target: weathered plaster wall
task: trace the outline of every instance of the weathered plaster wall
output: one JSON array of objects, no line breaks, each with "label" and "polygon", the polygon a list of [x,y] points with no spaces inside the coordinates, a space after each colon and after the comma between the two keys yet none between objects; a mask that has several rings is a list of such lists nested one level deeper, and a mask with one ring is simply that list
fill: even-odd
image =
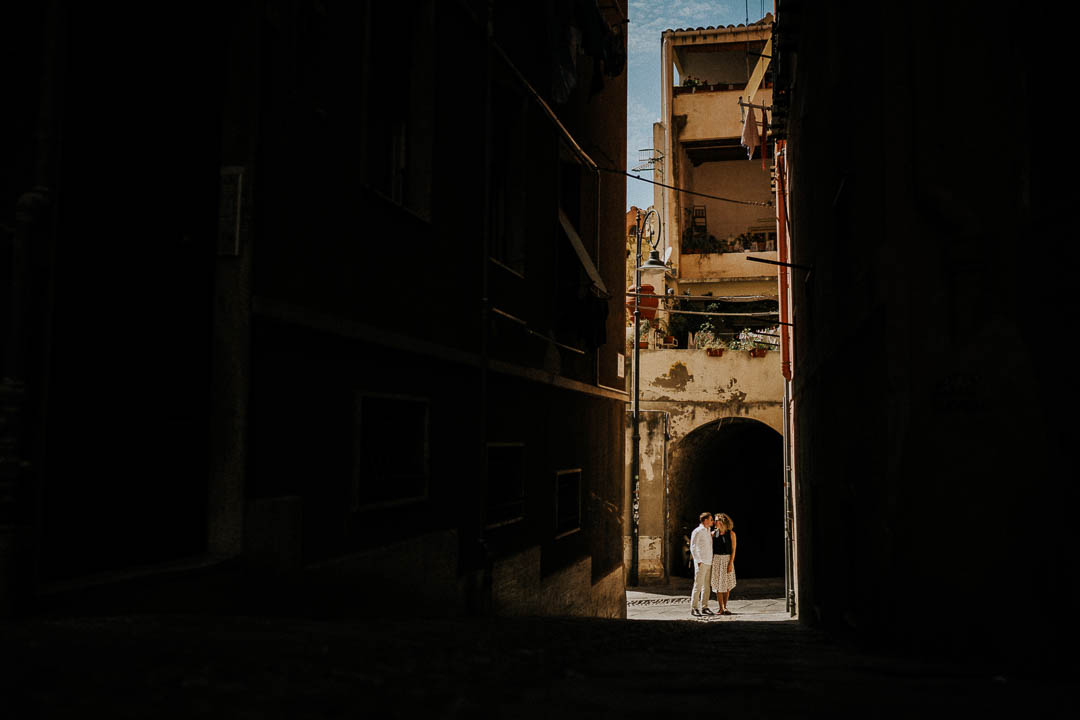
[{"label": "weathered plaster wall", "polygon": [[775,284],[775,271],[768,265],[751,261],[749,257],[777,260],[777,252],[756,252],[683,254],[680,265],[680,279],[691,279],[730,280],[738,278],[759,278],[771,275]]},{"label": "weathered plaster wall", "polygon": [[[719,358],[709,357],[704,350],[644,350],[640,352],[641,370],[641,477],[639,523],[639,583],[644,584],[665,580],[671,567],[681,559],[680,537],[674,515],[679,505],[671,495],[681,441],[701,426],[726,418],[748,419],[760,422],[779,433],[782,429],[783,380],[778,352],[770,352],[763,358],[751,358],[746,351],[727,351]],[[630,533],[630,494],[631,428],[628,423],[626,440],[627,456],[627,492],[625,502],[624,564],[629,569],[631,548]]]},{"label": "weathered plaster wall", "polygon": [[671,414],[669,433],[674,441],[703,424],[724,417],[745,417],[761,421],[782,433],[783,378],[780,371],[780,353],[771,351],[762,358],[751,358],[746,351],[725,351],[722,357],[709,357],[704,350],[676,350],[641,351],[641,395],[643,407],[652,410],[665,410]]},{"label": "weathered plaster wall", "polygon": [[[739,97],[745,95],[745,90],[735,90],[701,91],[676,95],[673,100],[674,114],[687,116],[686,127],[679,135],[679,140],[688,141],[741,137],[744,120],[740,114]],[[755,104],[771,104],[772,94],[770,89],[760,90],[755,99]],[[755,112],[760,124],[760,111]],[[760,159],[757,167],[760,171]]]},{"label": "weathered plaster wall", "polygon": [[[668,413],[661,410],[642,410],[640,417],[640,449],[639,528],[639,582],[645,584],[663,579],[665,562],[663,542],[666,492],[667,437]],[[626,484],[626,496],[624,504],[624,566],[629,574],[632,549],[632,540],[630,535],[632,506],[631,497],[631,484],[628,480]],[[626,478],[632,478],[632,412],[626,414]]]}]

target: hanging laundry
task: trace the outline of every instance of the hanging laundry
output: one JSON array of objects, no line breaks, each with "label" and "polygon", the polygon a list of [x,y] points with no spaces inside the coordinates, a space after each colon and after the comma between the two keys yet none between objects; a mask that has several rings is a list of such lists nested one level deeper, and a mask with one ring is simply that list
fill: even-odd
[{"label": "hanging laundry", "polygon": [[752,159],[755,148],[759,143],[759,139],[758,128],[753,107],[748,107],[741,138],[741,144],[748,148],[748,159]]}]

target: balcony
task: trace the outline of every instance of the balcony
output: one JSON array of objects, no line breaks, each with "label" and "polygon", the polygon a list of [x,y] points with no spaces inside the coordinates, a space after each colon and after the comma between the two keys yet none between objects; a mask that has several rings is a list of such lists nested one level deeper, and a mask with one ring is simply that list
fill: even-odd
[{"label": "balcony", "polygon": [[[679,134],[679,140],[684,143],[706,140],[741,137],[743,122],[738,101],[745,93],[745,88],[732,85],[706,85],[693,88],[674,87],[673,115],[686,115],[686,124]],[[772,90],[767,88],[759,91],[754,100],[755,104],[772,105]],[[760,111],[754,113],[760,123]]]},{"label": "balcony", "polygon": [[714,282],[776,277],[776,266],[750,261],[750,257],[766,259],[774,261],[778,259],[777,251],[754,251],[740,252],[683,254],[680,260],[679,279],[703,282],[708,281]]}]

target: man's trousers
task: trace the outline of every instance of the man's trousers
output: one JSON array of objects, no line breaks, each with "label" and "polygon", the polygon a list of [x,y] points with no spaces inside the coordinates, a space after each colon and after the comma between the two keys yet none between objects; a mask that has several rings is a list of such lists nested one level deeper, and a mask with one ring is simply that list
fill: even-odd
[{"label": "man's trousers", "polygon": [[703,562],[705,563],[695,564],[695,571],[694,584],[691,599],[691,610],[700,610],[708,606],[709,597],[711,588],[710,589],[712,562]]}]

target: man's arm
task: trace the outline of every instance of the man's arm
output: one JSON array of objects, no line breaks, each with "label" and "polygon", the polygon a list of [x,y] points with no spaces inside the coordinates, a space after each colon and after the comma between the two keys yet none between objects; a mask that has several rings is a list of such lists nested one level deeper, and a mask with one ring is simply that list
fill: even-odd
[{"label": "man's arm", "polygon": [[701,528],[699,527],[694,530],[691,536],[691,554],[695,563],[699,566],[702,562],[701,557],[700,545],[701,533]]}]

